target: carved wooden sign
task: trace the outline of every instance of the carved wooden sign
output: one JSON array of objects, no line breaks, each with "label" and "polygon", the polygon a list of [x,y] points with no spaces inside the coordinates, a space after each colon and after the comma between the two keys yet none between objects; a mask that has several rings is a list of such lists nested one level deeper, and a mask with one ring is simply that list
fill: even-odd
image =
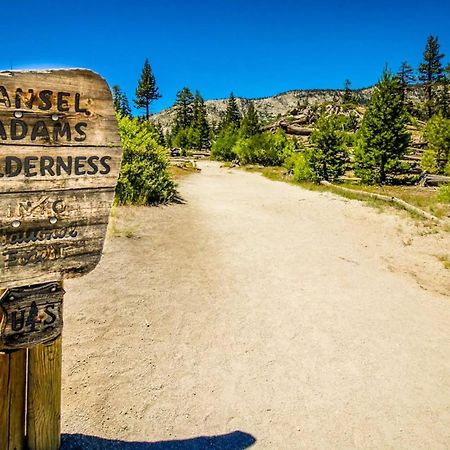
[{"label": "carved wooden sign", "polygon": [[0,289],[61,280],[67,277],[80,276],[92,270],[100,260],[121,159],[121,148],[111,94],[107,84],[98,74],[82,69],[39,71],[0,71]]},{"label": "carved wooden sign", "polygon": [[0,304],[2,311],[0,327],[0,349],[14,349],[30,347],[36,344],[48,342],[61,334],[63,324],[62,305],[64,291],[59,283],[47,283],[47,284],[24,288],[10,289],[4,292],[0,299]]}]

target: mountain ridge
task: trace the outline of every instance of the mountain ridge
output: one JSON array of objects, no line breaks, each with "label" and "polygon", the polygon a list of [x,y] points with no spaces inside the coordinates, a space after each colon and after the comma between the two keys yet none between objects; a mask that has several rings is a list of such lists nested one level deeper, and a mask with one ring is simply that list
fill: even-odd
[{"label": "mountain ridge", "polygon": [[[255,98],[235,97],[240,112],[244,113],[250,101],[252,101],[262,121],[267,123],[287,115],[301,105],[315,105],[334,102],[338,101],[344,95],[345,89],[326,89],[315,88],[313,89],[296,89],[283,92],[271,96]],[[208,120],[213,125],[219,123],[225,113],[228,98],[223,99],[213,99],[205,100],[205,104]],[[165,132],[170,131],[176,115],[176,109],[172,106],[161,111],[151,116],[150,119],[153,123],[159,123]],[[352,93],[360,103],[364,104],[368,101],[373,90],[373,86],[359,89],[352,90]]]}]

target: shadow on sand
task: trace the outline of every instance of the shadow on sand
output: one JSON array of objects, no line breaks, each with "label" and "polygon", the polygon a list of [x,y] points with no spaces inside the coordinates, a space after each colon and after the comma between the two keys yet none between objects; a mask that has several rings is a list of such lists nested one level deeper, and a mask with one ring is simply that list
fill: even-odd
[{"label": "shadow on sand", "polygon": [[110,440],[98,437],[78,434],[63,434],[61,450],[160,450],[243,450],[248,448],[256,442],[255,438],[249,434],[239,431],[235,431],[224,435],[178,440],[155,442],[128,442],[116,440]]}]

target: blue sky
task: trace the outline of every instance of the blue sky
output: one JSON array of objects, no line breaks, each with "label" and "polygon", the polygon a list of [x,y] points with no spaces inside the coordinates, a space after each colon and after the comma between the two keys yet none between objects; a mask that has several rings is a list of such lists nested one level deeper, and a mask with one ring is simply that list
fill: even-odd
[{"label": "blue sky", "polygon": [[232,90],[236,95],[250,98],[268,96],[291,89],[306,88],[340,88],[348,77],[355,89],[376,83],[386,63],[395,71],[405,58],[415,67],[420,62],[427,35],[438,35],[442,51],[450,56],[450,1],[382,0],[371,2],[351,0],[327,1],[269,1],[221,0],[207,1],[83,0],[60,2],[48,0],[4,1],[1,10],[3,18],[2,37],[3,46],[0,56],[0,68],[85,67],[97,71],[112,85],[119,84],[131,101],[145,57],[149,58],[163,98],[153,105],[153,112],[172,105],[177,91],[184,86],[200,90],[206,99],[227,97]]}]

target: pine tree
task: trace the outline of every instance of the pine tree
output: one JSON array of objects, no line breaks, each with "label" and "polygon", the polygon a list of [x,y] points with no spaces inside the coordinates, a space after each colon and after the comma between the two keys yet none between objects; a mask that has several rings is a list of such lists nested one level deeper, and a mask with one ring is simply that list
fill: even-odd
[{"label": "pine tree", "polygon": [[422,169],[430,173],[437,173],[444,174],[450,170],[450,119],[446,119],[440,114],[435,114],[428,122],[424,131],[424,137],[427,142],[427,146],[422,158],[421,165]]},{"label": "pine tree", "polygon": [[406,128],[408,120],[405,106],[402,101],[401,88],[398,77],[385,70],[381,79],[377,84],[374,91],[359,131],[357,145],[355,151],[355,172],[365,182],[382,184],[387,181],[388,176],[398,172],[402,156],[407,152],[410,136]]},{"label": "pine tree", "polygon": [[322,115],[317,122],[317,127],[312,134],[311,138],[314,148],[310,156],[310,166],[317,179],[324,179],[328,181],[332,181],[343,175],[348,165],[349,159],[346,134],[342,130],[342,121],[340,117],[336,115],[326,116]]},{"label": "pine tree", "polygon": [[150,65],[148,59],[146,59],[142,70],[141,75],[136,92],[136,98],[134,101],[137,108],[145,108],[146,114],[146,119],[148,120],[150,112],[150,106],[153,101],[161,98],[158,87],[157,87],[155,78]]},{"label": "pine tree", "polygon": [[261,131],[261,127],[258,114],[256,110],[252,101],[250,101],[247,108],[246,112],[242,120],[241,125],[241,129],[240,134],[241,132],[242,137],[247,138],[259,134]]},{"label": "pine tree", "polygon": [[208,122],[207,117],[206,109],[204,100],[199,91],[196,91],[194,98],[193,107],[193,117],[192,126],[194,138],[193,146],[199,149],[208,148],[210,147],[210,127]]},{"label": "pine tree", "polygon": [[349,79],[346,79],[344,85],[344,93],[342,97],[342,103],[345,104],[354,104],[356,101],[355,96],[354,98],[353,92],[351,88],[351,83]]},{"label": "pine tree", "polygon": [[231,127],[240,128],[241,116],[233,91],[232,93],[231,91],[228,101],[224,120],[221,128],[227,127]]},{"label": "pine tree", "polygon": [[112,88],[112,92],[113,100],[115,111],[123,117],[131,117],[131,110],[126,94],[122,91],[118,85],[114,85]]},{"label": "pine tree", "polygon": [[397,71],[397,76],[399,80],[402,93],[402,100],[405,104],[406,102],[408,90],[410,85],[415,82],[416,78],[415,77],[413,68],[409,65],[407,61],[403,61],[398,72]]},{"label": "pine tree", "polygon": [[438,105],[438,112],[445,118],[450,119],[450,64],[448,64],[443,73],[440,84],[440,90],[437,101]]},{"label": "pine tree", "polygon": [[426,106],[428,119],[433,115],[435,108],[435,99],[437,90],[436,87],[442,76],[442,65],[441,61],[444,56],[445,55],[440,53],[440,45],[438,41],[438,37],[430,36],[429,35],[423,55],[423,61],[419,66],[419,79],[423,84],[425,92],[425,96],[426,100],[425,105]]},{"label": "pine tree", "polygon": [[174,106],[176,112],[175,123],[175,129],[186,129],[190,127],[192,123],[193,117],[193,106],[194,98],[191,91],[188,87],[185,87],[176,93],[176,100]]}]

